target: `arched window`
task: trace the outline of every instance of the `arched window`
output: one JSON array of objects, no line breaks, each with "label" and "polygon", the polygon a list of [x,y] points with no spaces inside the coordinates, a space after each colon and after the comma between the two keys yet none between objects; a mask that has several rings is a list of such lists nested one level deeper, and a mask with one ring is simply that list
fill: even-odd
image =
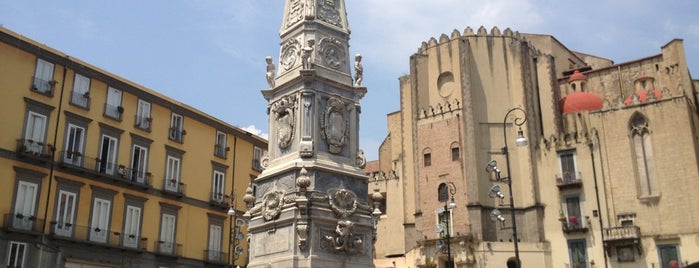
[{"label": "arched window", "polygon": [[638,191],[640,197],[645,197],[657,195],[657,187],[653,157],[652,142],[647,119],[642,115],[637,113],[633,115],[630,121],[630,134],[631,138],[633,155],[635,159],[636,171],[636,175],[638,182]]},{"label": "arched window", "polygon": [[442,202],[446,202],[448,199],[448,186],[445,184],[447,183],[441,183],[438,187],[438,201]]}]

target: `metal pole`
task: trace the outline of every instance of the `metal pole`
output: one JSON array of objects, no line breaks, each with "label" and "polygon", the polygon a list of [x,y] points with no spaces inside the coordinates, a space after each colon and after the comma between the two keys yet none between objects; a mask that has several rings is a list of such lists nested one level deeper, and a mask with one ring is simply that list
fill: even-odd
[{"label": "metal pole", "polygon": [[523,125],[526,121],[526,112],[522,108],[516,107],[509,110],[506,114],[503,120],[503,125],[504,147],[502,148],[502,152],[505,156],[506,162],[506,166],[508,174],[507,182],[510,193],[510,207],[512,220],[513,238],[516,263],[516,268],[520,268],[520,261],[518,245],[518,237],[517,230],[516,217],[513,194],[512,187],[512,177],[510,167],[509,153],[508,149],[507,138],[507,130],[506,126],[508,117],[512,112],[517,111],[524,113],[524,118],[515,117],[514,121],[515,125],[519,126]]},{"label": "metal pole", "polygon": [[[448,257],[446,266],[448,267],[446,268],[453,268],[452,260],[451,256],[450,243],[450,230],[449,221],[451,221],[451,213],[449,218],[450,219],[446,221],[446,233],[447,251]],[[445,204],[444,208],[446,213],[451,212],[448,209],[447,205]]]}]

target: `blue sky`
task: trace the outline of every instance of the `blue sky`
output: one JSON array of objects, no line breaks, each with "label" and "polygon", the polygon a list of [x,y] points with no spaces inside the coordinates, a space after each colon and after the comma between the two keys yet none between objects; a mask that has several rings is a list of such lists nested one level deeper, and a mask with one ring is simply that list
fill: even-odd
[{"label": "blue sky", "polygon": [[[279,55],[279,30],[284,2],[279,0],[127,0],[111,1],[89,0],[46,1],[30,0],[0,0],[0,24],[9,29],[125,78],[167,95],[232,124],[263,136],[268,132],[266,109],[267,104],[259,91],[266,87],[264,58],[269,55],[277,60]],[[674,38],[683,39],[690,69],[694,78],[699,77],[699,0],[654,1],[648,0],[620,0],[614,1],[492,0],[486,1],[462,0],[346,0],[349,22],[352,30],[350,54],[362,53],[364,69],[364,84],[369,91],[362,101],[362,113],[360,129],[360,146],[364,149],[369,160],[377,159],[377,148],[386,135],[386,115],[399,109],[398,77],[409,73],[409,58],[423,42],[456,29],[462,32],[468,26],[476,29],[482,26],[489,30],[496,26],[502,31],[507,28],[524,33],[551,34],[572,50],[607,58],[619,63],[661,53],[660,48]]]}]

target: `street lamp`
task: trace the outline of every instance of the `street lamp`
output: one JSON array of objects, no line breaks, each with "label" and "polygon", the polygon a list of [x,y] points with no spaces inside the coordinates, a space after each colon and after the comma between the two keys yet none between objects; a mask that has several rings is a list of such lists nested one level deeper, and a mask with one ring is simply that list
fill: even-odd
[{"label": "street lamp", "polygon": [[[514,201],[512,187],[512,179],[510,167],[509,153],[507,141],[507,129],[506,127],[507,121],[511,113],[518,112],[522,114],[522,117],[514,116],[514,123],[518,128],[515,144],[518,147],[526,146],[528,144],[527,140],[524,136],[521,126],[526,122],[527,118],[526,112],[522,108],[516,107],[508,110],[503,120],[503,126],[504,146],[501,150],[502,154],[504,154],[506,162],[506,167],[509,177],[501,177],[501,170],[497,167],[497,163],[494,159],[487,163],[486,168],[486,172],[495,172],[497,181],[502,181],[507,183],[510,194],[509,199],[509,203],[512,220],[512,225],[514,245],[516,268],[520,268],[521,264],[519,255],[518,242],[517,228],[515,216]],[[491,198],[496,197],[504,200],[504,195],[501,194],[498,186],[491,187],[489,195]],[[490,214],[499,221],[504,223],[505,219],[501,214],[499,210],[495,209]]]},{"label": "street lamp", "polygon": [[[452,259],[450,245],[451,235],[449,223],[452,218],[451,216],[445,221],[446,227],[444,231],[439,223],[435,228],[436,232],[444,235],[447,248],[447,257],[446,268],[453,268],[454,264]],[[457,207],[454,197],[456,190],[455,185],[451,182],[447,182],[447,186],[450,194],[450,198],[448,204],[445,199],[444,207],[439,207],[437,210],[437,214],[440,216],[445,215]]]}]

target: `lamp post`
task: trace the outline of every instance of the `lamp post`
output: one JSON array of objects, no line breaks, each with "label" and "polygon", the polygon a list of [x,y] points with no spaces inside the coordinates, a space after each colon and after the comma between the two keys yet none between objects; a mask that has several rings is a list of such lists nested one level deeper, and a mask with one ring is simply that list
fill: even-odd
[{"label": "lamp post", "polygon": [[[506,127],[507,121],[511,113],[518,112],[522,114],[522,117],[514,116],[514,123],[518,128],[517,137],[514,144],[519,147],[525,146],[528,144],[526,139],[523,134],[521,126],[526,122],[527,118],[526,112],[522,108],[517,107],[509,109],[503,120],[503,125],[504,147],[500,150],[505,157],[508,176],[503,178],[495,160],[491,160],[486,166],[486,172],[495,172],[497,181],[503,181],[507,183],[510,194],[509,199],[509,206],[511,211],[513,236],[516,267],[521,268],[518,245],[518,239],[515,208],[512,187],[512,179],[510,167],[509,153],[507,139],[507,129]],[[504,199],[504,195],[501,194],[498,186],[493,186],[490,191],[489,196]],[[491,216],[496,217],[497,221],[504,222],[505,219],[501,216],[499,211],[496,209],[491,212]]]},{"label": "lamp post", "polygon": [[[437,232],[444,233],[445,241],[447,248],[447,257],[446,268],[453,268],[454,264],[452,259],[450,245],[451,235],[449,222],[450,222],[452,217],[450,216],[445,222],[446,226],[446,230],[442,230],[441,224],[437,225],[436,228]],[[454,196],[456,192],[456,188],[453,182],[447,182],[447,186],[449,191],[450,196],[449,203],[447,203],[446,200],[443,208],[438,208],[438,213],[441,217],[441,215],[448,215],[449,212],[457,207],[456,202],[455,204]]]}]

